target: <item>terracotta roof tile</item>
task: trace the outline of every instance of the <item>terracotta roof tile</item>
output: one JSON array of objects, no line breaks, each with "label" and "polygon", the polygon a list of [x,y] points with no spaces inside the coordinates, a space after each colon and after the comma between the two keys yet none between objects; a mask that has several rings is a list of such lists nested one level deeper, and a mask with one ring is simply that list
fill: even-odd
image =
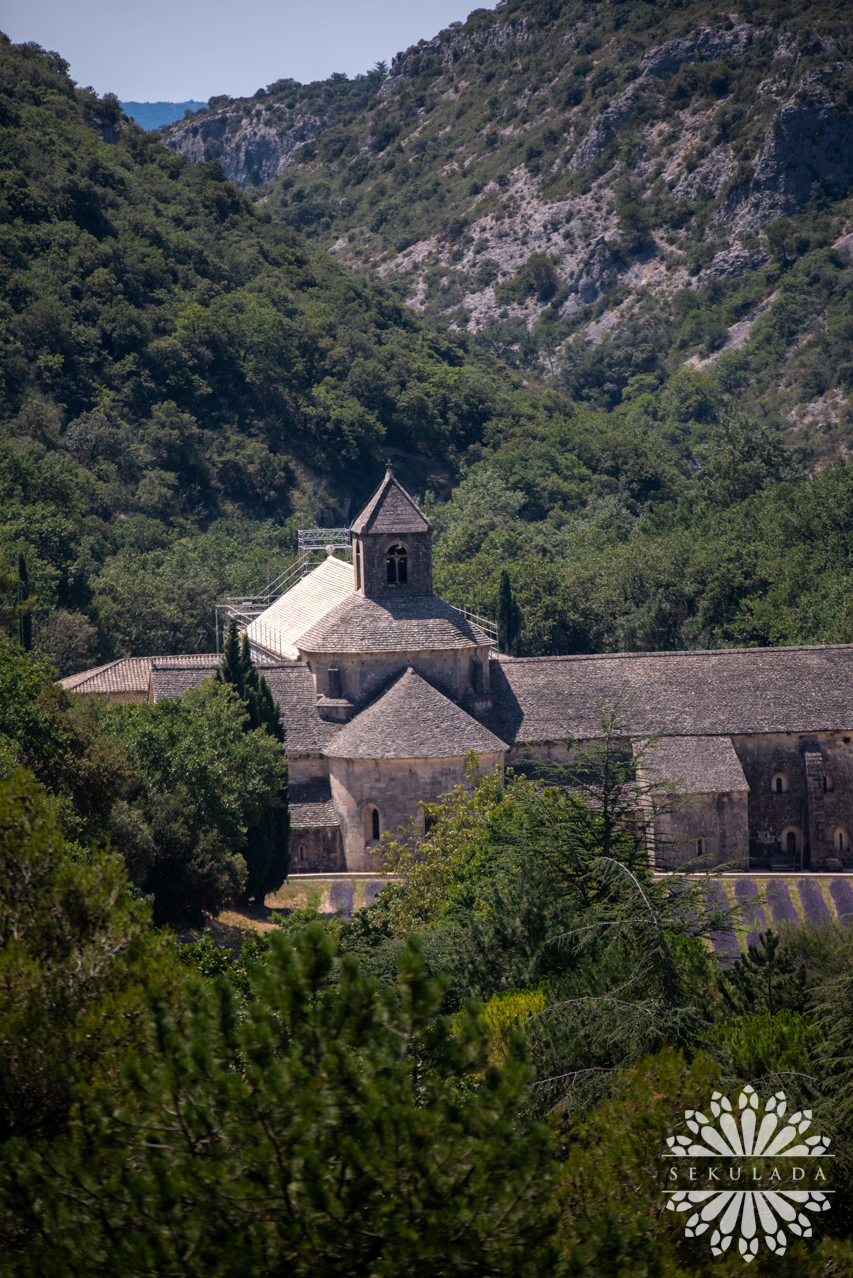
[{"label": "terracotta roof tile", "polygon": [[599,734],[601,707],[611,708],[624,687],[626,695],[625,709],[633,734],[663,731],[669,736],[731,735],[781,732],[796,733],[853,729],[853,645],[618,654],[515,659],[494,658],[489,669],[494,708],[482,720],[507,742],[548,741],[568,734],[589,739]]},{"label": "terracotta roof tile", "polygon": [[479,754],[505,752],[505,744],[457,705],[429,684],[410,667],[381,696],[334,736],[323,752],[330,758],[404,759],[462,757],[472,750]]},{"label": "terracotta roof tile", "polygon": [[112,695],[147,694],[148,685],[152,662],[159,660],[174,665],[217,665],[220,659],[214,654],[195,654],[160,658],[140,657],[123,658],[85,672],[71,676],[59,681],[64,688],[83,694],[95,693]]},{"label": "terracotta roof tile", "polygon": [[298,638],[297,645],[302,653],[410,652],[484,646],[492,643],[488,636],[460,612],[434,595],[409,595],[401,591],[379,601],[355,594],[334,608],[319,622]]},{"label": "terracotta roof tile", "polygon": [[413,500],[395,478],[389,469],[376,492],[351,525],[351,531],[357,535],[372,534],[399,534],[428,532],[431,528],[430,522]]}]

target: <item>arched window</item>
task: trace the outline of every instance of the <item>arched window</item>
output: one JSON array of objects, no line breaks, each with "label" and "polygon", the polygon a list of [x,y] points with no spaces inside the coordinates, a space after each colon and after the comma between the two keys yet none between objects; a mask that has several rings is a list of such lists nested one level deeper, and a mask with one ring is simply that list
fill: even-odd
[{"label": "arched window", "polygon": [[788,774],[780,773],[773,776],[771,786],[772,791],[778,794],[788,793]]},{"label": "arched window", "polygon": [[823,775],[823,792],[832,792],[834,789],[834,780],[832,774],[827,773]]},{"label": "arched window", "polygon": [[378,809],[374,808],[372,812],[372,838],[377,841],[380,837],[380,818]]},{"label": "arched window", "polygon": [[832,839],[833,847],[833,851],[840,855],[849,852],[850,844],[848,833],[843,828],[839,828],[835,832]]},{"label": "arched window", "polygon": [[362,583],[361,547],[360,542],[356,541],[355,545],[354,558],[355,588],[357,591],[361,589]]},{"label": "arched window", "polygon": [[298,858],[299,862],[304,862],[306,855],[306,849],[304,844],[298,844]]},{"label": "arched window", "polygon": [[707,839],[700,837],[696,841],[696,850],[698,858],[706,855],[707,851]]},{"label": "arched window", "polygon": [[786,854],[792,857],[796,856],[796,835],[794,831],[788,831],[786,838]]},{"label": "arched window", "polygon": [[408,553],[406,547],[400,544],[394,544],[386,551],[386,558],[387,580],[388,584],[405,585],[408,579],[407,566],[407,557]]}]

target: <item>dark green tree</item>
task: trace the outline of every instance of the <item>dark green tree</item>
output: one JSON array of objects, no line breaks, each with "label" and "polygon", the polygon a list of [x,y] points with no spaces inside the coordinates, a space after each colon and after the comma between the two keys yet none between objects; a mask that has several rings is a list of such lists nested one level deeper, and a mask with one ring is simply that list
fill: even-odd
[{"label": "dark green tree", "polygon": [[25,651],[32,651],[32,610],[35,605],[35,597],[30,595],[28,571],[25,556],[21,553],[18,560],[18,604],[20,612],[19,631],[19,637],[21,644]]},{"label": "dark green tree", "polygon": [[92,846],[83,857],[79,846],[67,844],[61,829],[61,806],[23,768],[0,786],[0,1142],[17,1136],[30,1140],[55,1137],[67,1122],[74,1086],[110,1075],[126,1051],[137,1049],[143,1041],[144,990],[152,979],[170,980],[169,946],[149,926],[149,909],[132,899],[121,858]]},{"label": "dark green tree", "polygon": [[785,1009],[800,1012],[805,1010],[808,993],[808,981],[805,963],[799,962],[787,952],[780,936],[770,927],[766,933],[759,934],[758,945],[749,944],[746,954],[720,976],[720,988],[726,1002],[733,1011],[743,1015],[754,1015],[762,1011],[774,1015]]},{"label": "dark green tree", "polygon": [[[290,861],[290,826],[286,773],[278,804],[264,809],[247,830],[247,845],[244,855],[248,869],[244,900],[253,899],[262,906],[266,894],[277,890],[286,879]],[[221,665],[217,675],[219,682],[231,685],[242,699],[248,711],[248,730],[263,729],[284,747],[285,733],[279,710],[267,683],[252,660],[248,637],[244,635],[241,646],[236,620],[231,620]]]},{"label": "dark green tree", "polygon": [[518,655],[518,651],[523,621],[521,610],[513,593],[509,573],[503,568],[500,578],[498,602],[498,630],[500,651],[508,655]]},{"label": "dark green tree", "polygon": [[272,936],[268,960],[251,974],[253,998],[242,1014],[230,982],[194,984],[187,1012],[177,1017],[163,996],[152,995],[147,1054],[125,1075],[130,1094],[122,1105],[106,1091],[95,1091],[82,1103],[74,1131],[51,1152],[28,1150],[22,1142],[9,1150],[0,1170],[0,1230],[6,1229],[6,1273],[54,1273],[91,1278],[161,1274],[312,1278],[368,1277],[525,1278],[552,1272],[555,1258],[550,1240],[556,1221],[550,1206],[557,1180],[550,1135],[542,1126],[519,1127],[516,1115],[529,1075],[519,1035],[512,1035],[503,1068],[488,1068],[488,1035],[472,1004],[452,1022],[438,1017],[445,986],[426,977],[417,942],[411,941],[400,963],[398,987],[378,992],[350,955],[341,958],[338,984],[333,984],[334,941],[315,923],[299,936],[295,951],[283,936]]}]

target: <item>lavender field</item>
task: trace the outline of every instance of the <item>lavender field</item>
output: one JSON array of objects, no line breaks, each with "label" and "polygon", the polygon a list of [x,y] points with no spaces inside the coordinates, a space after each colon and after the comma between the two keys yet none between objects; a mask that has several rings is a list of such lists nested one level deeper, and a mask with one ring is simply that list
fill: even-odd
[{"label": "lavender field", "polygon": [[729,957],[744,944],[757,944],[760,932],[782,924],[839,925],[847,929],[853,921],[853,882],[850,877],[836,877],[802,874],[782,877],[754,876],[715,880],[714,899],[720,903],[741,907],[740,940],[734,932],[715,934],[712,938],[715,950],[721,957]]}]

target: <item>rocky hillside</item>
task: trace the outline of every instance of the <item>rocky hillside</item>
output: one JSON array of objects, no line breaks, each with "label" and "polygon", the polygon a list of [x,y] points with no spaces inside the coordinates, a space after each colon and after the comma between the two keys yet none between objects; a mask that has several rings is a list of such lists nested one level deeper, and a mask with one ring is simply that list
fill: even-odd
[{"label": "rocky hillside", "polygon": [[[837,433],[852,385],[836,373],[815,374],[815,340],[831,337],[849,280],[847,191],[853,178],[853,50],[842,11],[827,4],[763,5],[729,15],[695,2],[682,7],[509,0],[397,55],[388,73],[307,86],[281,82],[248,102],[218,103],[167,133],[167,145],[196,159],[218,157],[226,172],[281,218],[354,266],[376,268],[407,300],[441,324],[468,329],[497,354],[563,381],[574,396],[616,404],[631,375],[668,373],[688,359],[701,367],[718,362],[799,433],[819,424]],[[824,254],[805,271],[821,278],[805,288],[809,313],[790,317],[791,281],[802,311],[803,280],[790,270],[814,253]],[[777,353],[756,363],[750,352],[761,334]]]}]

